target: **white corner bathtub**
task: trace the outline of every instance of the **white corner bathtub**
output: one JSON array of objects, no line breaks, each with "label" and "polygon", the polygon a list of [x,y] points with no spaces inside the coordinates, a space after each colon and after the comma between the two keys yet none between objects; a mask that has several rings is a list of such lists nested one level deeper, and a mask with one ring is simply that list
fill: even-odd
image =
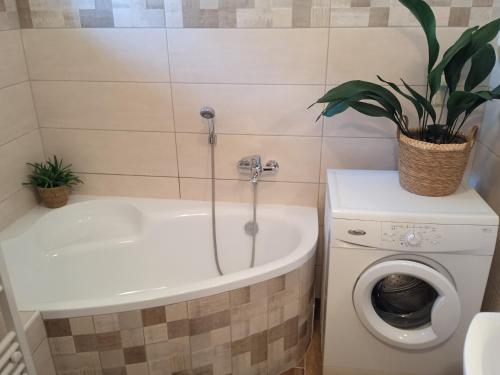
[{"label": "white corner bathtub", "polygon": [[315,208],[259,204],[257,214],[259,229],[256,242],[256,267],[249,268],[251,253],[251,237],[243,231],[245,223],[251,219],[251,204],[217,203],[216,209],[219,256],[224,275],[219,277],[216,270],[212,245],[210,202],[174,200],[107,197],[73,196],[68,206],[54,210],[38,207],[0,234],[0,242],[13,286],[19,309],[40,311],[45,319],[52,319],[120,312],[176,303],[213,295],[269,280],[297,269],[311,259],[315,252],[318,233],[317,213]]}]

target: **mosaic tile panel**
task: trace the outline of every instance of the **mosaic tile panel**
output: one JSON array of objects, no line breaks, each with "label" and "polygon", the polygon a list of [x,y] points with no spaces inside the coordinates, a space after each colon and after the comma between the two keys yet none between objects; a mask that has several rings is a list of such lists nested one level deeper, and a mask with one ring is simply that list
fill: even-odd
[{"label": "mosaic tile panel", "polygon": [[282,28],[299,27],[327,27],[329,22],[330,0],[201,0],[166,0],[166,18],[168,27],[184,27],[188,28],[195,27],[222,28],[269,28],[278,27]]},{"label": "mosaic tile panel", "polygon": [[297,270],[270,280],[228,292],[176,304],[119,313],[61,319],[44,320],[50,347],[58,375],[101,375],[182,375],[186,374],[207,375],[239,375],[280,374],[296,366],[302,358],[310,341],[312,330],[314,283],[314,257]]},{"label": "mosaic tile panel", "polygon": [[[397,0],[17,0],[21,28],[81,28],[145,27],[196,28],[306,28],[331,27],[399,27],[418,26],[417,21]],[[500,16],[500,0],[428,0],[435,13],[438,26],[462,27],[472,25],[483,24],[489,20]],[[1,11],[10,4],[10,9],[15,0],[0,0],[0,28],[17,21],[12,12]]]},{"label": "mosaic tile panel", "polygon": [[0,31],[16,29],[19,29],[19,19],[17,10],[16,5],[16,0],[0,0]]},{"label": "mosaic tile panel", "polygon": [[165,17],[163,0],[17,0],[21,28],[84,28],[147,27],[152,28],[165,27]]},{"label": "mosaic tile panel", "polygon": [[[404,27],[419,26],[414,16],[396,0],[332,0],[330,23],[330,27]],[[490,20],[500,16],[500,1],[496,0],[427,0],[429,4],[433,9],[438,27],[464,27],[484,24]]]}]

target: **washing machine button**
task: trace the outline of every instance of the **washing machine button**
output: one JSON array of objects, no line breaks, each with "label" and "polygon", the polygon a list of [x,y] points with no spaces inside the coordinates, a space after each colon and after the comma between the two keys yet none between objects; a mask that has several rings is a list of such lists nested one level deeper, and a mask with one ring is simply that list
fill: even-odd
[{"label": "washing machine button", "polygon": [[420,234],[412,232],[408,232],[410,233],[406,233],[404,240],[406,245],[411,246],[418,246],[420,245],[422,241],[422,237]]}]

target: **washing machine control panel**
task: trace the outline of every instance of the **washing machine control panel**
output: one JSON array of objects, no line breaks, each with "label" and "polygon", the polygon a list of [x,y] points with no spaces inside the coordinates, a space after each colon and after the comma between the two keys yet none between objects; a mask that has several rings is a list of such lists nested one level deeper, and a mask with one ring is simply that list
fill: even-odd
[{"label": "washing machine control panel", "polygon": [[388,245],[392,248],[419,248],[424,246],[427,248],[438,248],[442,238],[442,234],[439,226],[430,224],[398,223],[392,223],[384,222],[382,225],[382,242]]}]

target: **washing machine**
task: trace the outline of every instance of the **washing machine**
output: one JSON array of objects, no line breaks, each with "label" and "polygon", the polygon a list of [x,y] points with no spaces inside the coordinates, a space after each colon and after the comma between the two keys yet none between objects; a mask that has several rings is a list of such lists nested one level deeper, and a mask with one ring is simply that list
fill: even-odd
[{"label": "washing machine", "polygon": [[456,375],[462,374],[462,353],[467,328],[473,317],[480,309],[497,237],[498,217],[473,189],[460,188],[455,194],[445,197],[425,197],[411,194],[400,187],[398,172],[392,171],[328,170],[325,209],[325,245],[321,318],[323,365],[324,375]]}]

